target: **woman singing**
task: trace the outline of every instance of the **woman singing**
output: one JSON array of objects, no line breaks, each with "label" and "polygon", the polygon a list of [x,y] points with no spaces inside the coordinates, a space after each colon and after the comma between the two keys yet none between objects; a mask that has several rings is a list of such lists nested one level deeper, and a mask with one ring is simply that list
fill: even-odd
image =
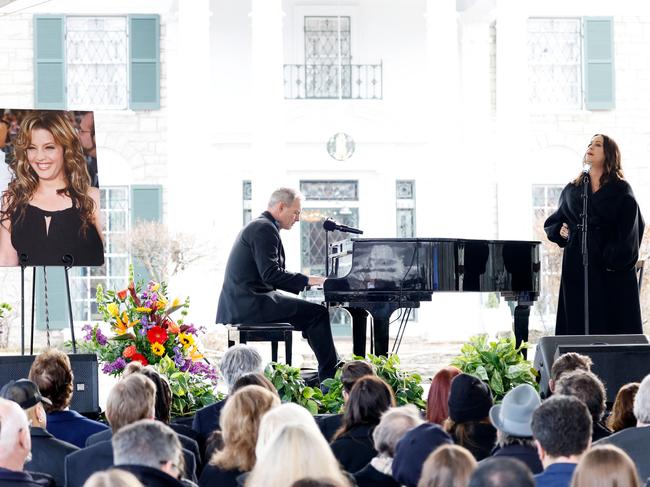
[{"label": "woman singing", "polygon": [[[589,334],[635,334],[642,333],[639,293],[635,267],[644,230],[644,221],[630,186],[624,179],[619,148],[610,137],[597,133],[590,141],[583,161],[590,168],[587,187],[588,201],[588,235],[587,239],[588,261]],[[583,272],[581,223],[583,182],[584,171],[579,176],[565,187],[560,196],[559,209],[545,221],[545,230],[549,240],[564,248],[562,272],[556,323],[556,335],[584,334],[584,283]]]},{"label": "woman singing", "polygon": [[40,111],[27,114],[20,125],[20,131],[14,143],[15,157],[10,167],[13,177],[2,197],[2,208],[0,212],[0,265],[9,266],[21,264],[30,265],[102,265],[104,260],[99,209],[99,189],[90,186],[90,180],[82,148],[74,127],[62,111]]}]

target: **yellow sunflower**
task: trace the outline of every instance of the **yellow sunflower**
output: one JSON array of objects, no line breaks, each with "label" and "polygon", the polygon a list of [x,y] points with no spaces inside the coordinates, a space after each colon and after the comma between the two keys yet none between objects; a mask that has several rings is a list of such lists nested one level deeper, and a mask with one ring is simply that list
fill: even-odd
[{"label": "yellow sunflower", "polygon": [[180,333],[178,336],[179,342],[186,348],[190,347],[190,346],[194,345],[194,339],[192,335],[184,333]]},{"label": "yellow sunflower", "polygon": [[157,342],[151,345],[151,351],[156,355],[161,356],[165,353],[165,349],[163,345]]}]

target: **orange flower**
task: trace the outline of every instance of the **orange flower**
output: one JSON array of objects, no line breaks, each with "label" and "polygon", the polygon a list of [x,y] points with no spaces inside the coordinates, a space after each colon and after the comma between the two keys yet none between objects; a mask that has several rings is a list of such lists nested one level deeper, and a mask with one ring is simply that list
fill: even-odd
[{"label": "orange flower", "polygon": [[131,345],[127,347],[126,347],[121,355],[125,358],[130,358],[134,357],[135,354],[136,356],[136,349],[135,345]]},{"label": "orange flower", "polygon": [[118,292],[117,294],[118,300],[119,298],[122,302],[126,297],[128,292],[128,289],[124,289],[124,290]]},{"label": "orange flower", "polygon": [[170,321],[167,322],[168,327],[168,331],[171,333],[176,334],[180,333],[180,327],[174,322],[170,320]]}]

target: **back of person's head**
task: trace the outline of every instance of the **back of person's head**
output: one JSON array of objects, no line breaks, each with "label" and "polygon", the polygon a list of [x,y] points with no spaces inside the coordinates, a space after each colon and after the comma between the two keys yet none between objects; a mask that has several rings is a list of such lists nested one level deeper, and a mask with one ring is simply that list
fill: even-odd
[{"label": "back of person's head", "polygon": [[634,400],[634,406],[633,411],[638,423],[644,425],[650,425],[650,373],[642,381]]},{"label": "back of person's head", "polygon": [[407,432],[397,444],[392,464],[392,475],[397,482],[408,487],[416,487],[419,481],[424,463],[430,454],[442,445],[453,443],[452,439],[439,425],[428,423],[423,423]]},{"label": "back of person's head", "polygon": [[72,398],[74,377],[69,357],[65,353],[55,349],[49,349],[37,356],[31,366],[28,378],[37,385],[42,395],[51,401],[53,405],[44,405],[46,412],[50,412],[63,410],[68,407]]},{"label": "back of person's head", "polygon": [[142,487],[142,483],[131,473],[117,468],[113,468],[108,470],[96,472],[87,479],[83,486],[84,487]]},{"label": "back of person's head", "polygon": [[439,447],[433,452],[429,456],[423,465],[418,487],[467,487],[472,474],[477,466],[477,462],[471,453],[466,449],[460,446],[446,444]]},{"label": "back of person's head", "polygon": [[215,453],[210,462],[226,470],[238,469],[245,472],[252,468],[256,460],[255,450],[261,418],[266,412],[280,404],[279,396],[260,386],[250,385],[241,388],[229,397],[224,406],[220,416],[220,425],[222,434],[223,448]]},{"label": "back of person's head", "polygon": [[346,401],[341,428],[334,434],[334,440],[354,427],[360,425],[367,425],[374,426],[378,424],[382,414],[392,406],[396,406],[393,392],[390,386],[383,380],[376,376],[366,376],[357,380],[350,393],[348,400]]},{"label": "back of person's head", "polygon": [[594,373],[578,370],[572,372],[563,374],[556,384],[555,393],[558,394],[572,396],[576,397],[586,404],[592,417],[593,422],[601,419],[606,407],[606,396],[605,389],[601,381]]},{"label": "back of person's head", "polygon": [[[569,352],[559,356],[553,363],[551,367],[550,378],[550,385],[557,383],[558,380],[564,373],[579,370],[590,372],[591,371],[592,361],[590,357],[574,352]],[[551,387],[552,392],[555,387]]]},{"label": "back of person's head", "polygon": [[320,478],[316,479],[309,477],[295,481],[290,487],[346,487],[350,484],[344,484],[340,483],[328,478]]},{"label": "back of person's head", "polygon": [[230,390],[231,394],[235,392],[239,389],[249,385],[256,385],[264,388],[277,395],[277,390],[270,380],[262,373],[258,372],[253,372],[245,374],[238,378]]},{"label": "back of person's head", "polygon": [[106,416],[114,434],[123,427],[136,421],[143,419],[154,419],[155,409],[156,388],[154,383],[147,377],[141,374],[136,373],[126,376],[114,385],[109,394],[106,405]]},{"label": "back of person's head", "polygon": [[274,435],[264,453],[257,461],[246,483],[247,487],[286,487],[296,481],[306,477],[321,478],[329,478],[344,485],[348,485],[342,473],[338,463],[325,439],[319,431],[299,424],[292,423],[284,426]]},{"label": "back of person's head", "polygon": [[534,446],[532,439],[531,422],[533,413],[541,403],[540,397],[536,390],[529,384],[520,384],[509,391],[504,397],[501,403],[493,406],[490,410],[489,418],[491,422],[497,430],[498,445],[501,447],[514,444]]},{"label": "back of person's head", "polygon": [[0,397],[16,402],[25,412],[30,422],[31,426],[45,427],[46,423],[46,417],[44,405],[51,405],[51,401],[41,395],[37,385],[33,382],[27,379],[11,380],[0,389]]},{"label": "back of person's head", "polygon": [[26,414],[16,402],[0,398],[0,467],[11,470],[22,471],[24,463],[31,451],[31,440],[28,420]]},{"label": "back of person's head", "polygon": [[641,487],[641,483],[638,476],[636,466],[629,456],[621,449],[613,445],[599,445],[589,450],[580,460],[574,472],[570,487]]},{"label": "back of person's head", "polygon": [[592,418],[585,404],[574,396],[557,395],[546,400],[534,411],[531,426],[533,436],[549,457],[568,457],[581,454],[589,447],[592,433]]},{"label": "back of person's head", "polygon": [[510,457],[500,456],[486,459],[485,461],[481,462],[474,472],[469,483],[469,487],[535,487],[535,480],[529,468],[521,461]]},{"label": "back of person's head", "polygon": [[182,476],[184,463],[182,446],[176,434],[170,427],[159,421],[151,419],[143,419],[123,427],[112,436],[113,457],[115,466],[124,465],[141,465],[165,471],[171,465],[177,472],[176,477]]},{"label": "back of person's head", "polygon": [[451,386],[451,380],[461,373],[460,369],[452,366],[447,366],[436,373],[432,380],[428,395],[427,403],[426,416],[427,421],[438,424],[442,424],[449,414],[448,403]]},{"label": "back of person's head", "polygon": [[394,407],[389,409],[382,415],[379,423],[373,432],[373,440],[375,448],[379,454],[389,457],[393,457],[395,453],[395,449],[399,441],[407,432],[423,423],[420,413],[414,405],[409,404],[401,407]]},{"label": "back of person's head", "polygon": [[614,432],[627,428],[636,426],[637,420],[633,410],[634,404],[634,400],[639,388],[639,383],[635,382],[622,385],[616,396],[611,413],[607,419],[607,426]]},{"label": "back of person's head", "polygon": [[134,373],[139,373],[149,378],[154,384],[156,388],[155,411],[155,419],[162,421],[167,424],[170,422],[172,395],[171,388],[166,378],[159,373],[151,366],[144,366],[139,362],[130,362],[124,370],[123,378]]},{"label": "back of person's head", "polygon": [[270,445],[271,441],[281,428],[289,424],[299,424],[316,432],[321,432],[314,418],[307,409],[294,403],[284,403],[271,409],[263,415],[259,428],[256,447],[256,455],[258,458],[264,455],[265,449]]},{"label": "back of person's head", "polygon": [[220,369],[225,382],[229,390],[234,385],[238,378],[245,374],[253,372],[263,372],[263,364],[261,356],[253,347],[243,344],[239,344],[228,349],[224,354],[220,363]]},{"label": "back of person's head", "polygon": [[375,373],[371,365],[366,362],[358,360],[354,360],[345,363],[341,370],[341,381],[343,385],[343,389],[348,395],[352,388],[359,378],[375,374]]},{"label": "back of person's head", "polygon": [[453,378],[448,399],[449,419],[456,424],[473,421],[482,421],[488,418],[489,411],[493,404],[492,396],[487,384],[478,378],[468,374],[462,373]]}]

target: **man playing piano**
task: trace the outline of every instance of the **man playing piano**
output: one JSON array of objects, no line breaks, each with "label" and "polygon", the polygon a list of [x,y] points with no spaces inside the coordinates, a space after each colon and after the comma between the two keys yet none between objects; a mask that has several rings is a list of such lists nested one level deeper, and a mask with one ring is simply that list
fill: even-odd
[{"label": "man playing piano", "polygon": [[338,359],[333,340],[327,308],[286,294],[282,291],[297,294],[308,285],[322,285],[326,278],[285,271],[285,256],[280,234],[281,229],[289,230],[300,220],[301,208],[301,195],[291,188],[279,188],[271,194],[267,210],[246,225],[239,233],[232,248],[226,267],[223,286],[219,300],[216,323],[262,323],[288,322],[307,339],[317,358],[320,381],[334,376]]}]

